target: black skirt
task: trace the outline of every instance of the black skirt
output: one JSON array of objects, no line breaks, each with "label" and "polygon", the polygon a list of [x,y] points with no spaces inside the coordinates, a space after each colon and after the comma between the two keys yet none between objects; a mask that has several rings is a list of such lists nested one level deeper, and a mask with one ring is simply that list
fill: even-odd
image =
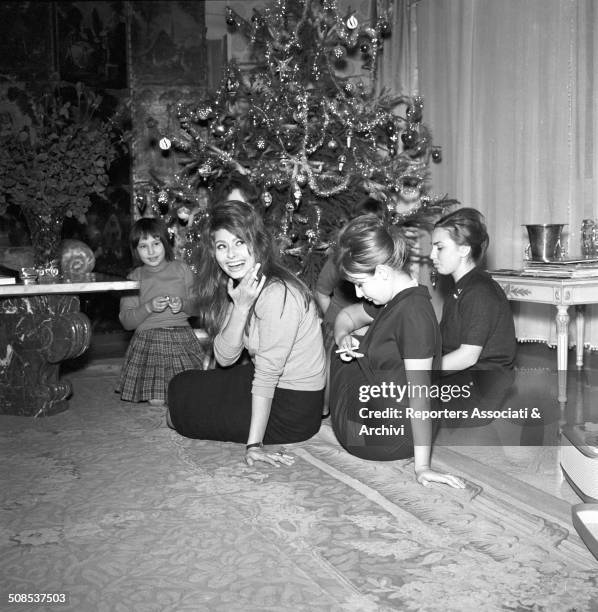
[{"label": "black skirt", "polygon": [[[254,372],[253,363],[202,371],[198,370],[186,371],[174,377],[170,383],[168,391],[170,416],[173,426],[178,433],[189,438],[246,443],[250,427],[252,408],[252,396],[251,391]],[[270,415],[263,440],[264,444],[280,444],[300,442],[311,438],[320,429],[324,391],[303,391],[277,388],[274,393]]]},{"label": "black skirt", "polygon": [[[333,354],[331,362],[329,401],[332,428],[339,443],[351,454],[362,459],[376,461],[392,461],[414,457],[413,437],[410,419],[391,415],[378,418],[371,417],[369,411],[383,411],[396,406],[392,400],[370,398],[366,401],[360,401],[360,387],[370,385],[370,381],[364,376],[357,361],[344,362]],[[391,381],[393,376],[381,377]]]}]

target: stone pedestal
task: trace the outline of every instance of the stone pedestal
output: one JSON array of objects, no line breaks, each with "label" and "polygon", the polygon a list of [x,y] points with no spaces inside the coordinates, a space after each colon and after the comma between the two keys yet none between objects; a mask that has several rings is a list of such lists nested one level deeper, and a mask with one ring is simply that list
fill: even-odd
[{"label": "stone pedestal", "polygon": [[79,311],[79,297],[59,294],[0,298],[0,414],[28,416],[49,416],[67,409],[72,389],[69,380],[59,378],[59,369],[61,361],[79,356],[89,347],[91,339],[91,325],[87,316]]}]

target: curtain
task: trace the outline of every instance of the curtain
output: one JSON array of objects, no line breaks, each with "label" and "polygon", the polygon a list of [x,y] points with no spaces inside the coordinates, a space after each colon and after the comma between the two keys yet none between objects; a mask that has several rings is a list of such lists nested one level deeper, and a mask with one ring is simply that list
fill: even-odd
[{"label": "curtain", "polygon": [[[598,219],[598,158],[595,151],[598,128],[595,106],[598,92],[594,66],[598,66],[598,5],[590,0],[421,0],[417,1],[417,62],[420,93],[425,100],[424,117],[432,129],[435,144],[443,146],[443,162],[431,166],[431,183],[435,191],[457,198],[463,206],[473,206],[485,214],[491,239],[487,262],[489,268],[521,268],[524,264],[524,251],[528,241],[524,224],[565,223],[563,235],[569,256],[581,254],[580,229],[583,218]],[[555,307],[513,302],[518,339],[556,343]],[[598,305],[586,308],[586,344],[598,349]],[[574,343],[574,324],[569,341]]]},{"label": "curtain", "polygon": [[395,94],[403,94],[416,95],[419,90],[418,78],[416,4],[414,0],[372,0],[378,16],[388,16],[390,22],[392,35],[390,39],[385,42],[379,60],[377,73],[376,90],[378,94],[384,89]]}]

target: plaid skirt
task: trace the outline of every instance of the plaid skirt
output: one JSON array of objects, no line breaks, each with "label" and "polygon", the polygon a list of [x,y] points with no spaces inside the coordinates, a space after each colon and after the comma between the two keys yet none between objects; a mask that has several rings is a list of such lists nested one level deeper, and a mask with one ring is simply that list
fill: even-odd
[{"label": "plaid skirt", "polygon": [[150,329],[135,332],[127,349],[118,385],[116,391],[121,393],[121,400],[139,402],[155,399],[167,401],[167,388],[170,381],[175,375],[188,370],[202,369],[206,350],[196,336],[192,327],[178,327]]}]

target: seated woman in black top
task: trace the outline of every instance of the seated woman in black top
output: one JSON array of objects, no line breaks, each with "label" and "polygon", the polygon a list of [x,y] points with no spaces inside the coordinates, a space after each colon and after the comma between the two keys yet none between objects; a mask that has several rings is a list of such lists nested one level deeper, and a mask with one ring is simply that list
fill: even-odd
[{"label": "seated woman in black top", "polygon": [[[511,308],[502,288],[484,271],[477,267],[487,248],[489,239],[483,217],[480,212],[472,208],[462,208],[443,217],[434,226],[431,257],[438,274],[451,276],[455,284],[445,300],[440,326],[442,335],[442,384],[469,385],[470,395],[466,400],[462,397],[450,401],[451,406],[470,410],[477,407],[481,410],[489,411],[500,408],[512,385],[514,377],[513,370],[516,353],[516,338]],[[461,425],[481,423],[479,419],[461,419]]]},{"label": "seated woman in black top", "polygon": [[[335,319],[334,334],[339,349],[332,356],[330,382],[330,406],[332,427],[339,442],[352,455],[369,460],[389,461],[414,457],[415,476],[424,487],[436,482],[463,489],[465,482],[456,476],[432,469],[431,451],[435,402],[430,396],[432,371],[439,369],[441,354],[441,338],[438,324],[427,288],[419,285],[404,269],[406,246],[398,228],[387,224],[373,215],[365,215],[352,220],[342,231],[338,240],[337,261],[341,274],[355,285],[356,295],[366,301],[345,307]],[[361,341],[351,334],[365,325],[370,325]]]}]

